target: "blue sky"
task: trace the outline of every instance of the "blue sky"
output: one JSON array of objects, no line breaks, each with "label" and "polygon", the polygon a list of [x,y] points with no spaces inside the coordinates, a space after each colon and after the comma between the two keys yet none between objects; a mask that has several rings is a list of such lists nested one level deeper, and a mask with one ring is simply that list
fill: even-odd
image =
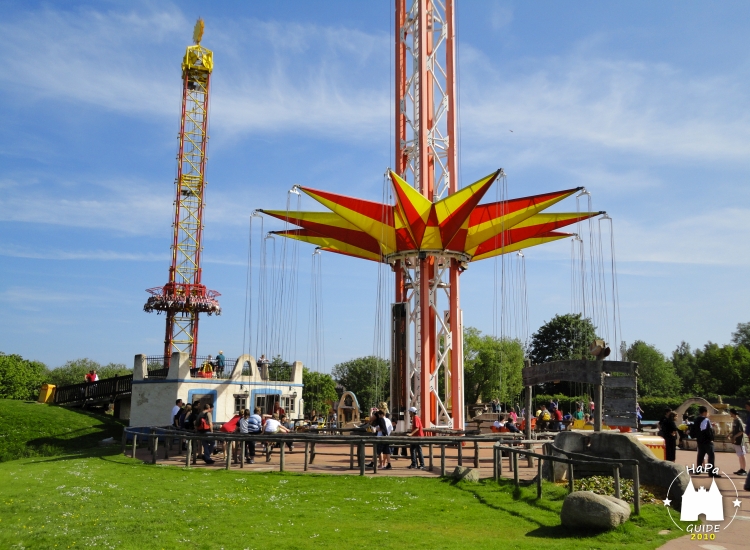
[{"label": "blue sky", "polygon": [[[180,61],[198,15],[206,20],[205,45],[214,51],[204,264],[204,282],[222,293],[223,316],[201,321],[201,353],[239,354],[243,343],[248,216],[256,208],[284,208],[287,190],[296,183],[377,200],[381,197],[383,171],[392,164],[392,8],[389,2],[297,2],[79,2],[2,2],[5,80],[0,92],[3,125],[0,152],[0,350],[58,365],[78,357],[131,364],[134,353],[160,353],[164,318],[142,312],[146,289],[166,283],[180,93]],[[737,323],[750,321],[748,289],[750,189],[746,184],[750,149],[750,37],[746,31],[750,5],[738,2],[459,2],[457,7],[459,51],[460,182],[465,185],[501,166],[506,170],[511,197],[584,185],[593,195],[594,208],[608,211],[615,223],[623,339],[648,341],[668,353],[682,340],[699,347],[709,340],[726,343]],[[323,258],[326,366],[373,351],[377,266],[329,254]],[[554,315],[571,310],[569,241],[525,251],[531,330]],[[465,324],[492,333],[494,263],[474,263],[461,280]],[[300,246],[296,358],[306,360],[312,247]],[[576,210],[570,199],[557,210]]]}]

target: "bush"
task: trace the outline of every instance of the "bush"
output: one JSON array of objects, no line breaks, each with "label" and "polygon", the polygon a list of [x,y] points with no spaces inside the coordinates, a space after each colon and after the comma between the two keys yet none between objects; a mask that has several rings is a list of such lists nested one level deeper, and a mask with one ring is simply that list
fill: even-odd
[{"label": "bush", "polygon": [[0,398],[26,400],[35,400],[38,396],[41,385],[46,382],[49,375],[47,367],[42,363],[23,359],[20,355],[6,355],[0,351]]},{"label": "bush", "polygon": [[[590,491],[600,495],[604,495],[615,496],[614,478],[605,476],[593,476],[574,480],[574,487],[576,491]],[[622,478],[620,481],[621,495],[621,499],[627,502],[634,502],[634,485],[633,480]],[[656,504],[660,503],[652,493],[641,485],[639,490],[640,496],[640,502],[643,504],[647,503]]]},{"label": "bush", "polygon": [[132,374],[132,369],[128,369],[125,365],[111,363],[107,365],[103,366],[96,362],[86,358],[66,362],[65,365],[54,369],[49,372],[49,379],[55,385],[60,386],[83,383],[85,375],[92,370],[96,370],[100,379],[110,378],[116,375],[121,376]]},{"label": "bush", "polygon": [[683,396],[677,396],[675,397],[644,397],[640,398],[639,403],[643,413],[643,420],[661,420],[664,414],[664,410],[669,408],[674,410],[688,398]]}]

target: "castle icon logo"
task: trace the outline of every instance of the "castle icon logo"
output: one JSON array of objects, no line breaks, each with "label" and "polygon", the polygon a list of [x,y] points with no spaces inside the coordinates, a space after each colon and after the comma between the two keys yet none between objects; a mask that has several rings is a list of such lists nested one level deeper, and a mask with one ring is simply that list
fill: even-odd
[{"label": "castle icon logo", "polygon": [[[731,477],[712,464],[687,466],[674,478],[667,491],[668,496],[671,492],[673,485],[683,476],[687,476],[687,482],[681,498],[681,505],[676,507],[680,512],[679,519],[673,516],[671,510],[672,502],[670,498],[663,499],[663,503],[673,524],[680,530],[688,533],[692,540],[714,540],[731,526],[741,505],[737,488]],[[692,476],[701,474],[710,476],[708,480],[698,478],[694,480]],[[724,492],[730,494],[723,494],[716,480],[725,482]],[[731,502],[732,514],[728,503]]]},{"label": "castle icon logo", "polygon": [[688,522],[699,520],[699,515],[704,514],[706,521],[724,521],[723,499],[718,487],[714,478],[711,478],[711,485],[708,491],[702,485],[697,491],[695,488],[691,477],[682,498],[682,505],[681,509],[680,520]]}]

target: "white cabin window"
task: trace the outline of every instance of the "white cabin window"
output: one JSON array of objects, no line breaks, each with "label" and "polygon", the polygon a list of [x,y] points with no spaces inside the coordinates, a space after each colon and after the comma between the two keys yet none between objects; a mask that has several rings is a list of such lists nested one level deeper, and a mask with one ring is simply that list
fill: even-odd
[{"label": "white cabin window", "polygon": [[248,395],[234,395],[234,414],[237,415],[241,414],[247,407]]}]

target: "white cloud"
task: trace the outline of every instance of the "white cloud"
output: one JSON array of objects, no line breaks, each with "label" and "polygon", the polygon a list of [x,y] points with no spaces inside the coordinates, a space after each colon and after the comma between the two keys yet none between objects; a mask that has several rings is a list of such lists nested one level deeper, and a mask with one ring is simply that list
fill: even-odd
[{"label": "white cloud", "polygon": [[[267,133],[312,131],[344,139],[367,140],[372,124],[387,129],[391,110],[389,96],[389,61],[390,40],[385,32],[370,34],[348,28],[269,22],[248,19],[240,21],[215,21],[207,33],[206,46],[215,49],[216,68],[213,75],[212,128],[234,135],[261,130]],[[82,10],[70,12],[48,8],[0,23],[0,31],[7,43],[5,62],[11,86],[27,100],[80,102],[129,115],[174,117],[178,114],[179,88],[179,62],[191,34],[192,24],[175,5],[165,3],[156,8],[145,6],[130,12]],[[383,74],[372,77],[379,65]]]},{"label": "white cloud", "polygon": [[[62,193],[50,184],[46,193],[20,190],[16,193],[11,193],[3,198],[3,207],[0,211],[0,221],[17,222],[87,228],[100,228],[134,235],[163,234],[165,225],[170,218],[171,206],[171,197],[166,194],[156,194],[142,190],[130,189],[107,193],[100,192],[98,198],[76,198],[77,193]],[[68,195],[72,198],[61,198]]]},{"label": "white cloud", "polygon": [[463,72],[461,112],[465,156],[473,163],[495,158],[500,149],[516,163],[570,164],[581,161],[602,160],[602,155],[636,155],[658,162],[698,162],[727,161],[746,162],[750,139],[750,113],[747,108],[749,98],[739,75],[692,76],[666,64],[602,58],[586,48],[564,56],[522,61],[525,66],[501,69],[482,53],[464,45],[462,51]]},{"label": "white cloud", "polygon": [[132,253],[110,250],[92,250],[88,251],[52,250],[47,251],[20,247],[16,246],[0,246],[0,256],[34,259],[49,260],[84,260],[107,261],[169,261],[169,254],[148,254]]},{"label": "white cloud", "polygon": [[[630,218],[619,218],[614,220],[616,256],[618,262],[642,262],[660,264],[689,264],[737,266],[750,265],[750,240],[748,236],[747,221],[750,217],[750,208],[731,207],[708,211],[704,213],[669,221],[637,220]],[[527,254],[543,259],[562,259],[570,257],[570,246],[567,241],[529,249]],[[602,224],[602,233],[605,263],[609,257],[609,230],[606,224]],[[588,231],[585,223],[582,233],[588,257],[589,242]],[[648,276],[663,275],[663,271],[655,274],[649,271]],[[571,226],[568,231],[574,234],[576,226]]]}]

